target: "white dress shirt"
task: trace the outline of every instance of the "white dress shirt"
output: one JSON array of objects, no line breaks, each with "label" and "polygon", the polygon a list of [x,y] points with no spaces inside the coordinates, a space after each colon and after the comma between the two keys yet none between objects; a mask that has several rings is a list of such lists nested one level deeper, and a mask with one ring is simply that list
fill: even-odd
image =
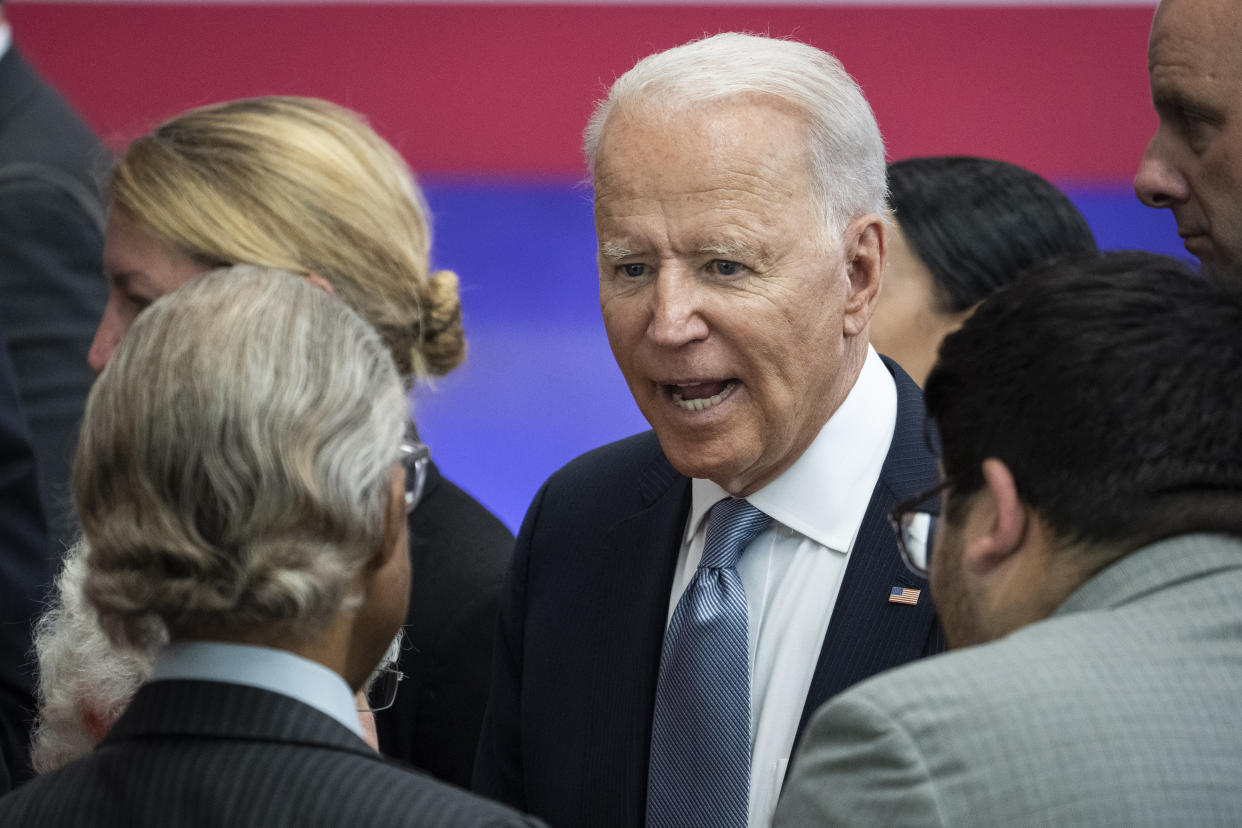
[{"label": "white dress shirt", "polygon": [[[896,423],[897,398],[895,381],[871,347],[855,387],[800,458],[783,474],[746,499],[773,519],[772,524],[745,551],[737,567],[747,596],[751,694],[752,766],[748,826],[760,828],[771,822],[806,697],[852,547],[890,447]],[[669,619],[699,565],[705,541],[708,512],[716,502],[731,495],[710,480],[692,480],[692,503],[670,596]]]},{"label": "white dress shirt", "polygon": [[354,697],[344,679],[326,666],[284,650],[258,646],[209,641],[177,642],[163,647],[156,656],[151,681],[178,679],[213,681],[251,686],[293,698],[333,718],[359,736],[364,737]]},{"label": "white dress shirt", "polygon": [[11,47],[12,39],[10,24],[0,22],[0,59],[2,59]]}]

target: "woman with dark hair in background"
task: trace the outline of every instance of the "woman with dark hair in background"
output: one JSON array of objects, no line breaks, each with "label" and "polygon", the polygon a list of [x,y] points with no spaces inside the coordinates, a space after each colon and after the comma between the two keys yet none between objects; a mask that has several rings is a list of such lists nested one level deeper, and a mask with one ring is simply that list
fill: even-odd
[{"label": "woman with dark hair in background", "polygon": [[921,386],[931,370],[941,340],[960,326],[979,302],[1017,277],[1026,268],[1062,254],[1097,250],[1096,242],[1084,217],[1060,190],[1036,174],[1008,162],[965,156],[916,157],[888,164],[892,219],[886,235],[885,271],[882,292],[870,327],[871,341],[876,350],[894,359]]}]

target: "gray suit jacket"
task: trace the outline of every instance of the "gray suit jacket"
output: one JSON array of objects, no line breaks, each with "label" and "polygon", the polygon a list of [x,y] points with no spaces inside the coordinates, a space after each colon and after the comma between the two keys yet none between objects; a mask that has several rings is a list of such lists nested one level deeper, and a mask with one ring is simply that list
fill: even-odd
[{"label": "gray suit jacket", "polygon": [[946,654],[885,673],[842,694],[817,713],[799,753],[776,816],[776,825],[991,826],[1242,826],[1242,540],[1210,535],[1187,535],[1155,544],[1129,555],[1088,581],[1051,617],[992,643]]}]

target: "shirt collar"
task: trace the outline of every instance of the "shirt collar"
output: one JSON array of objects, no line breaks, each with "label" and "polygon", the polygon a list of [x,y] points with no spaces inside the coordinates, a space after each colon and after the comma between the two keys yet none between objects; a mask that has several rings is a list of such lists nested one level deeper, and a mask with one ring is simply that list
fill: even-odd
[{"label": "shirt collar", "polygon": [[[844,401],[830,417],[806,451],[783,474],[746,498],[749,502],[781,524],[830,549],[847,554],[860,527],[893,438],[896,423],[897,399],[895,380],[870,345],[861,373]],[[730,494],[711,480],[692,480],[692,503],[684,541],[694,536],[713,505]]]},{"label": "shirt collar", "polygon": [[171,643],[160,650],[154,662],[152,681],[174,679],[216,681],[251,686],[290,697],[316,709],[341,723],[361,738],[363,734],[353,695],[343,678],[327,667],[284,650],[258,646],[209,641]]},{"label": "shirt collar", "polygon": [[12,39],[11,26],[6,23],[0,23],[0,60],[4,57],[10,49],[12,44]]}]

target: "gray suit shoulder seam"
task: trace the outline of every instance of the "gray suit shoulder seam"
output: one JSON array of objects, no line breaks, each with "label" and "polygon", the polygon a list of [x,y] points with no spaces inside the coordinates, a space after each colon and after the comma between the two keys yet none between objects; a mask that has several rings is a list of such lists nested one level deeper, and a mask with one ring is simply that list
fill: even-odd
[{"label": "gray suit shoulder seam", "polygon": [[949,825],[938,787],[930,771],[923,753],[918,744],[901,722],[869,697],[859,694],[850,701],[864,709],[878,721],[883,722],[886,727],[899,736],[909,747],[910,752],[917,760],[919,770],[925,779],[930,791],[938,825],[945,826]]}]

